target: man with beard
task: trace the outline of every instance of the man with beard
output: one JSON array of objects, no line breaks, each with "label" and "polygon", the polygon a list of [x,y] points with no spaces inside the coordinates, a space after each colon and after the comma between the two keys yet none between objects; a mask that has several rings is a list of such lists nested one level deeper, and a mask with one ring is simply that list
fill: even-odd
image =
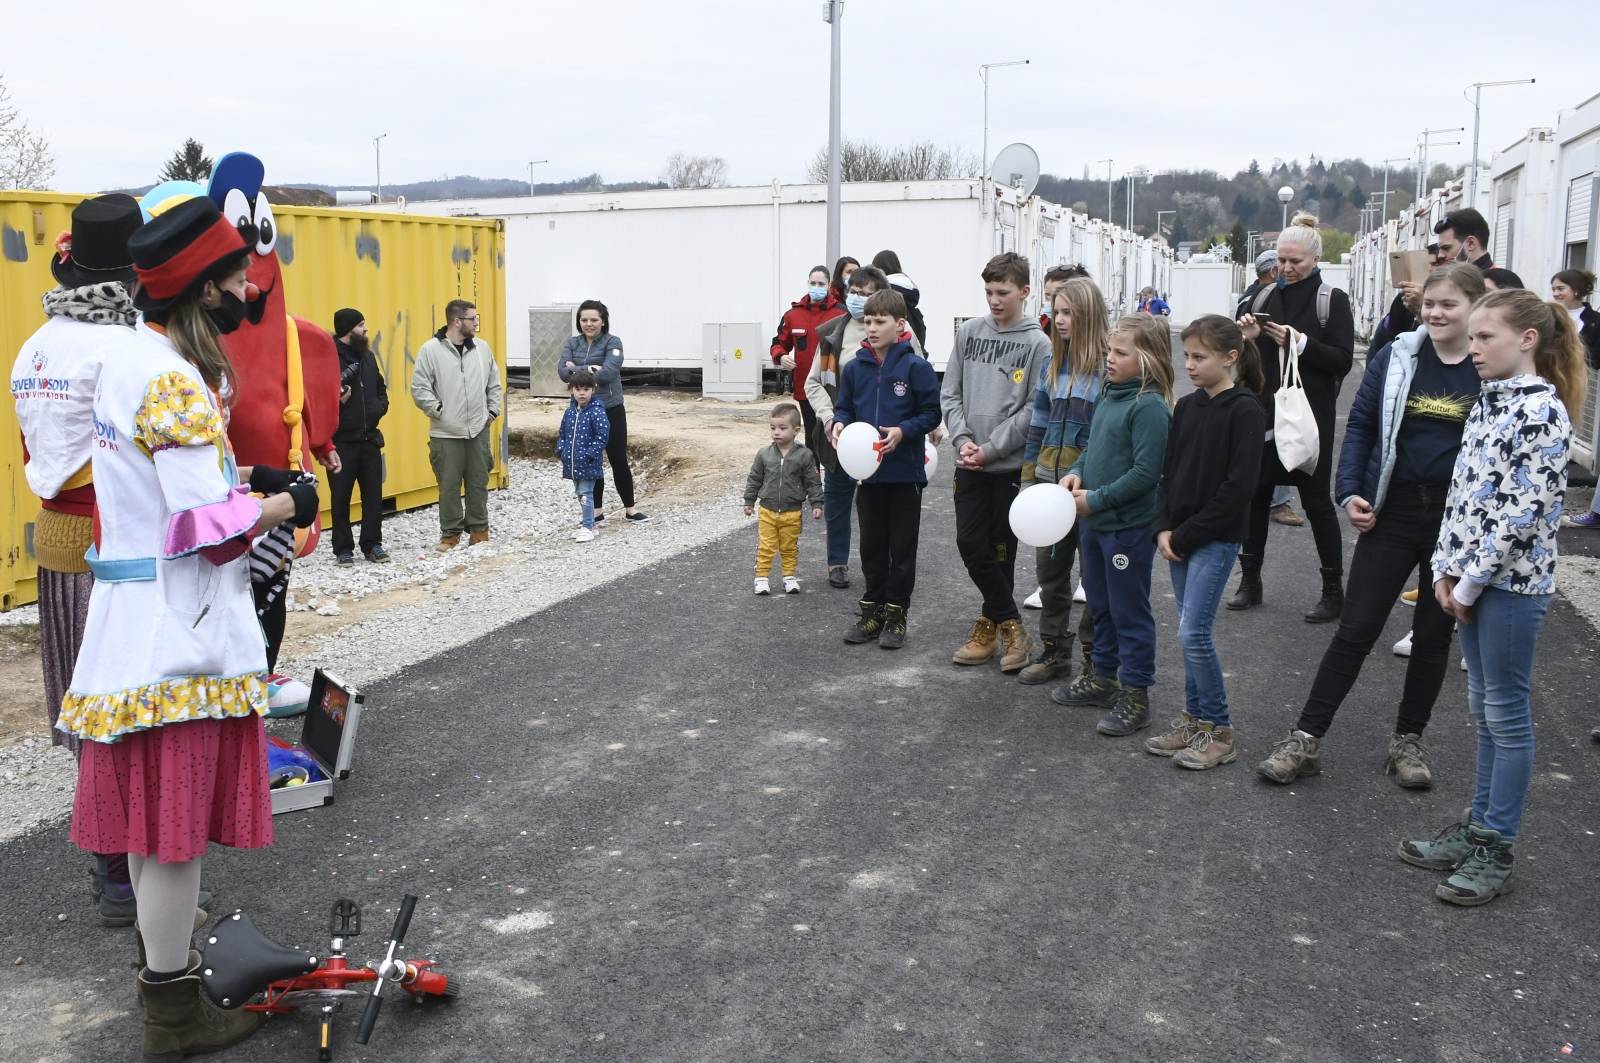
[{"label": "man with beard", "polygon": [[341,458],[340,470],[330,473],[333,546],[338,564],[354,564],[350,509],[353,488],[359,486],[362,508],[359,548],[368,561],[377,563],[391,560],[382,543],[383,481],[383,437],[378,426],[388,409],[386,386],[375,357],[369,345],[368,330],[361,312],[347,307],[336,312],[333,329],[340,361],[340,418],[332,439]]}]

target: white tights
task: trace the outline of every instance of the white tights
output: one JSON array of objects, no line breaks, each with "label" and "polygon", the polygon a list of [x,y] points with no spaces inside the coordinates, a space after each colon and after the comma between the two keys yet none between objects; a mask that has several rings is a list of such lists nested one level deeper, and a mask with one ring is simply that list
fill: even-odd
[{"label": "white tights", "polygon": [[154,972],[169,973],[186,969],[201,881],[201,858],[179,863],[162,863],[151,857],[128,854],[130,879],[135,895],[138,920],[147,958],[147,969]]}]

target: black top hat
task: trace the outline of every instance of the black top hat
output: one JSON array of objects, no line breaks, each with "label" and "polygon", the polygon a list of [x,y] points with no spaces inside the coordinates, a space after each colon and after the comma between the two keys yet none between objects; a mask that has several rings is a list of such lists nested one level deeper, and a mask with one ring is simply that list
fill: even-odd
[{"label": "black top hat", "polygon": [[141,287],[134,302],[140,309],[150,311],[166,307],[197,283],[213,277],[217,268],[242,259],[247,249],[239,230],[225,219],[209,198],[200,196],[185,201],[156,217],[135,232],[127,243]]},{"label": "black top hat", "polygon": [[71,216],[71,232],[57,242],[58,253],[51,261],[52,272],[58,283],[67,288],[76,288],[109,281],[123,281],[133,278],[132,259],[128,249],[128,239],[141,226],[142,218],[137,201],[127,194],[113,193],[84,200],[74,207]]}]

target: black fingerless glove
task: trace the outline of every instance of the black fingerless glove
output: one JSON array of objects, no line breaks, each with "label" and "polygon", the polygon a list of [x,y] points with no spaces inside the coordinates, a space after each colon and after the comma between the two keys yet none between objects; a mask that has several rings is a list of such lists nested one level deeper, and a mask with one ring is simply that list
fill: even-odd
[{"label": "black fingerless glove", "polygon": [[295,511],[292,520],[297,528],[309,528],[316,519],[320,508],[315,477],[305,477],[290,483],[285,490],[295,501]]},{"label": "black fingerless glove", "polygon": [[297,474],[290,471],[261,465],[254,465],[249,478],[249,486],[252,492],[265,496],[285,492],[295,481]]}]

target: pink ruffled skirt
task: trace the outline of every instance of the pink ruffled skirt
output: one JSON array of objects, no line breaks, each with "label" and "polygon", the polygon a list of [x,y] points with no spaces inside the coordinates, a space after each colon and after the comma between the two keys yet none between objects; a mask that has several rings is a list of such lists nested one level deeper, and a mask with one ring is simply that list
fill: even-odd
[{"label": "pink ruffled skirt", "polygon": [[274,838],[267,773],[264,725],[259,715],[218,720],[206,719],[170,724],[131,733],[114,743],[82,742],[70,837],[81,849],[100,854],[135,853],[164,862],[185,862],[203,856],[209,842],[243,849],[269,846]]}]

